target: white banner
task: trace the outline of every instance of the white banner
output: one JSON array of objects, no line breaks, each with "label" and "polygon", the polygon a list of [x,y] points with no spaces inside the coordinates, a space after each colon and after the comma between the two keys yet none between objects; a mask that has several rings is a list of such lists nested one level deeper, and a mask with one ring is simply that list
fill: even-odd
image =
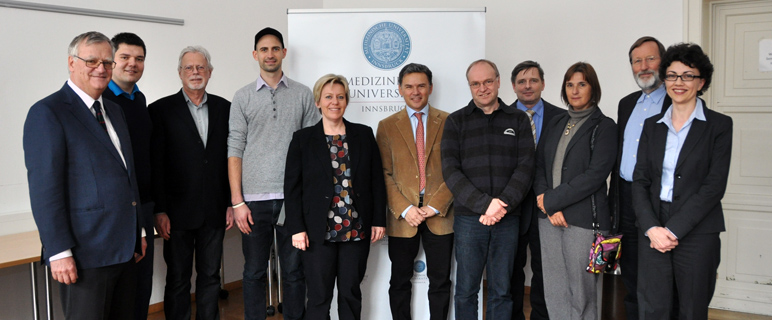
[{"label": "white banner", "polygon": [[[284,67],[289,77],[311,87],[320,76],[331,73],[344,75],[350,82],[350,101],[345,116],[347,120],[368,125],[375,131],[380,120],[404,108],[405,104],[398,91],[398,72],[405,64],[413,62],[424,64],[432,70],[434,88],[429,102],[433,106],[451,113],[467,105],[471,97],[465,74],[467,66],[475,60],[485,57],[485,9],[434,10],[389,9],[385,10],[288,10],[287,58]],[[388,293],[390,274],[390,263],[387,250],[388,238],[371,246],[367,272],[362,285],[363,304],[362,319],[391,319]],[[429,319],[425,255],[421,249],[414,265],[412,313],[414,319]],[[331,319],[338,319],[336,297],[331,308]],[[482,315],[482,293],[479,294],[479,314]],[[455,319],[451,300],[450,319]],[[455,284],[455,265],[451,273]]]}]

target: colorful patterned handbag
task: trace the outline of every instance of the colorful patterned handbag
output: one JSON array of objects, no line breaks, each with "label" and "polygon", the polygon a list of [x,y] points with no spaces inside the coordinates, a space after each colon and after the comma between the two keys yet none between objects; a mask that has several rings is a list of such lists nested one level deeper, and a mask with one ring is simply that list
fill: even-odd
[{"label": "colorful patterned handbag", "polygon": [[[621,234],[604,236],[599,230],[599,224],[597,218],[597,210],[594,193],[591,198],[593,217],[593,229],[595,237],[590,249],[589,259],[589,263],[586,269],[587,272],[597,274],[602,272],[609,273],[613,273],[616,269],[618,265],[618,261],[621,256]],[[593,130],[590,142],[590,158],[594,149],[594,145],[596,133],[598,127],[597,124]],[[614,226],[611,230],[617,230]],[[619,219],[614,219],[615,223]]]},{"label": "colorful patterned handbag", "polygon": [[586,269],[587,272],[596,274],[601,272],[608,273],[613,273],[617,267],[617,263],[621,255],[621,241],[622,235],[605,236],[598,232],[597,232],[591,247],[589,257],[589,264]]}]

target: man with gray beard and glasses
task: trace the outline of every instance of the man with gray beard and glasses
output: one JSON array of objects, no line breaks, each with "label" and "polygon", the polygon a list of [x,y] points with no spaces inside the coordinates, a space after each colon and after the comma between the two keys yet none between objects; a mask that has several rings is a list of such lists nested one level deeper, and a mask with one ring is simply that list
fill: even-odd
[{"label": "man with gray beard and glasses", "polygon": [[663,114],[671,103],[670,97],[666,94],[665,87],[660,79],[658,70],[661,59],[665,52],[664,46],[656,39],[652,37],[646,36],[638,39],[631,47],[629,51],[629,57],[635,81],[641,89],[621,99],[618,108],[618,138],[619,142],[617,160],[612,176],[612,182],[609,192],[609,197],[615,218],[613,226],[618,227],[623,235],[622,244],[624,251],[620,262],[623,282],[627,290],[625,298],[625,304],[627,319],[638,319],[637,288],[638,264],[636,216],[632,206],[631,186],[633,179],[633,173],[637,158],[638,142],[646,119],[653,116]]},{"label": "man with gray beard and glasses", "polygon": [[179,56],[178,72],[183,88],[175,94],[160,99],[150,105],[148,109],[153,125],[151,140],[151,160],[153,196],[155,203],[155,228],[164,240],[163,254],[167,267],[166,284],[164,294],[164,319],[191,319],[191,283],[192,269],[195,261],[196,276],[195,299],[197,319],[219,319],[220,266],[225,231],[233,226],[233,220],[227,171],[227,143],[230,102],[205,90],[214,70],[209,52],[201,46],[190,46],[183,49]]}]

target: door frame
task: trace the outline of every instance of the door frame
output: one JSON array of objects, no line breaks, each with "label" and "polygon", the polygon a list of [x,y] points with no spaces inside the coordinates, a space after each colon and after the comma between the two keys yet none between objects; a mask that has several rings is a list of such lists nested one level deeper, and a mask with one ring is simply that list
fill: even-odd
[{"label": "door frame", "polygon": [[[749,313],[772,315],[772,303],[759,302],[759,298],[754,301],[748,298],[752,295],[764,297],[772,297],[772,292],[768,285],[760,284],[754,286],[747,283],[743,284],[726,279],[726,267],[720,266],[718,270],[716,290],[710,306],[714,308]],[[699,44],[709,56],[713,56],[713,32],[712,17],[718,5],[763,2],[759,0],[683,0],[683,41]],[[724,206],[725,211],[748,209],[736,204],[729,204]],[[710,93],[702,96],[709,108],[714,109]],[[723,247],[727,245],[726,239],[727,231],[721,235]],[[724,254],[726,248],[722,248],[722,259],[729,258]]]}]

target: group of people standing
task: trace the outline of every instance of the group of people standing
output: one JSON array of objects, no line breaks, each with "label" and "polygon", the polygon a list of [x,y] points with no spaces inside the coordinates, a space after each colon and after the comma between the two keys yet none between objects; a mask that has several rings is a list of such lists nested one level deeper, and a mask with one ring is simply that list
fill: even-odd
[{"label": "group of people standing", "polygon": [[449,114],[428,103],[433,90],[432,71],[425,65],[410,62],[399,71],[398,86],[407,107],[380,121],[376,135],[369,126],[348,122],[344,117],[349,100],[349,83],[343,75],[324,74],[311,89],[287,77],[281,66],[287,51],[281,32],[268,27],[255,34],[253,56],[261,68],[258,78],[237,91],[231,102],[205,91],[214,68],[208,51],[200,46],[185,47],[179,55],[178,72],[183,89],[146,106],[145,97],[136,84],[144,72],[145,45],[137,35],[123,32],[110,39],[98,32],[81,33],[69,46],[70,78],[61,90],[31,106],[24,128],[24,146],[33,212],[43,244],[42,258],[58,282],[65,316],[69,319],[146,319],[152,279],[152,228],[164,239],[163,255],[167,266],[164,311],[167,319],[189,319],[192,266],[196,266],[196,318],[217,319],[224,232],[234,225],[242,232],[244,319],[266,319],[266,274],[271,247],[276,236],[282,279],[284,319],[328,319],[336,285],[339,319],[361,319],[361,289],[371,244],[387,236],[391,267],[389,299],[393,319],[411,319],[413,265],[421,242],[426,252],[430,319],[448,319],[452,283],[450,275],[454,249],[457,266],[454,302],[456,319],[477,319],[480,285],[484,271],[488,278],[487,319],[524,319],[523,302],[527,250],[532,251],[531,319],[597,319],[597,275],[584,271],[595,228],[606,234],[619,224],[623,237],[622,271],[628,293],[625,302],[628,319],[705,319],[714,288],[720,250],[719,233],[725,230],[720,202],[726,187],[731,151],[732,119],[708,109],[699,96],[709,87],[713,68],[707,56],[695,44],[677,44],[665,50],[658,40],[645,36],[634,43],[628,54],[635,79],[642,90],[620,100],[618,125],[600,110],[601,84],[592,65],[579,61],[566,71],[560,91],[567,111],[543,100],[544,72],[538,63],[526,60],[515,67],[510,79],[518,100],[509,106],[499,98],[500,74],[494,62],[483,59],[470,63],[466,75],[472,97],[467,106]]}]

